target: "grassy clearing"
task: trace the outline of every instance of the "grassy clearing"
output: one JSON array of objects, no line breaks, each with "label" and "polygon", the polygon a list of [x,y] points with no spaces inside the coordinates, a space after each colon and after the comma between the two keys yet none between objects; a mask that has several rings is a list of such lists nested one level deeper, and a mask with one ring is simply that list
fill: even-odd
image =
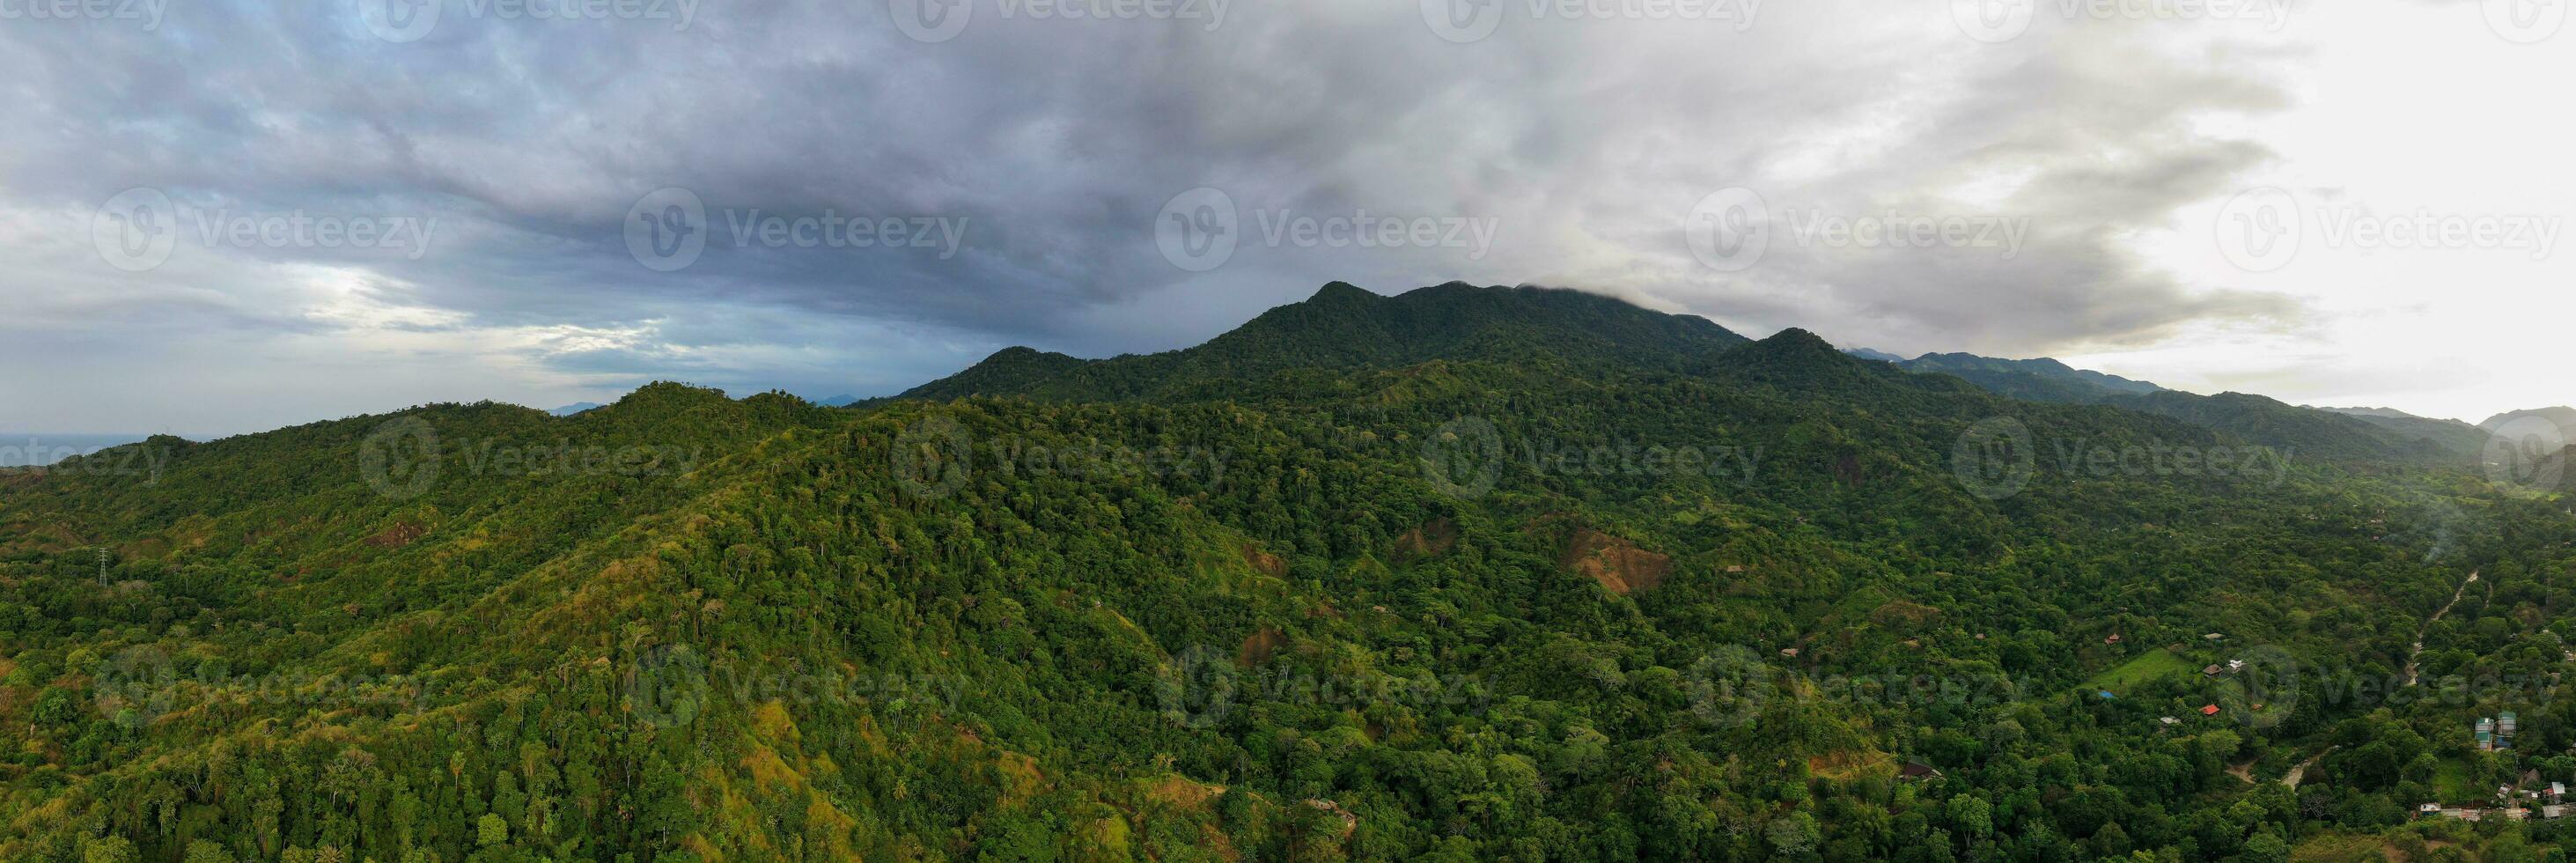
[{"label": "grassy clearing", "polygon": [[2187,660],[2165,649],[2159,648],[2141,655],[2123,664],[2104,671],[2085,682],[2082,686],[2088,690],[2110,690],[2116,694],[2150,681],[2168,677],[2188,677],[2199,673],[2199,667]]}]

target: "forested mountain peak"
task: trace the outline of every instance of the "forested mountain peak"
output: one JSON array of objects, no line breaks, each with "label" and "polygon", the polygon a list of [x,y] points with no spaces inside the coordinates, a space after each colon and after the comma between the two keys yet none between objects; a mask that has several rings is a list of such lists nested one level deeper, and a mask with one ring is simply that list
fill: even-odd
[{"label": "forested mountain peak", "polygon": [[[844,410],[663,382],[569,418],[501,403],[440,404],[300,426],[0,482],[0,722],[23,741],[0,775],[0,858],[392,860],[1181,859],[1483,859],[1833,859],[1977,859],[2007,836],[2034,859],[2073,859],[2107,835],[2174,859],[2228,856],[2304,824],[2374,829],[2431,788],[2392,743],[2470,712],[2429,702],[2399,721],[2306,690],[2235,700],[2198,668],[2270,649],[2337,672],[2446,674],[2555,666],[2556,631],[2508,647],[2502,626],[2563,605],[2564,501],[2480,486],[2477,471],[2334,464],[2250,445],[2248,434],[2345,435],[2367,425],[2250,396],[2156,395],[2208,424],[2097,405],[2024,402],[1840,353],[1803,328],[1748,342],[1710,323],[1567,291],[1446,285],[1388,298],[1332,287],[1196,349],[1094,362],[1020,348],[994,354],[963,389],[1043,398],[898,399]],[[2264,775],[2324,752],[2308,780],[2354,802],[2309,812],[2285,789],[2227,772],[2249,762]],[[1970,696],[1924,700],[1821,691],[1819,680],[1936,681]],[[2576,743],[2576,723],[2531,709],[2534,750]],[[2478,570],[2496,592],[2466,591],[2455,627],[2418,627]],[[1960,459],[2019,438],[2021,468]]]},{"label": "forested mountain peak", "polygon": [[1255,380],[1294,370],[1400,367],[1435,360],[1468,360],[1513,363],[1551,361],[1583,368],[1678,369],[1748,340],[1702,317],[1656,312],[1610,297],[1564,288],[1483,286],[1452,282],[1385,297],[1344,282],[1332,282],[1303,301],[1276,307],[1199,346],[1161,353],[1089,361],[1019,347],[1003,351],[958,374],[908,391],[901,398],[929,398],[1013,394],[1080,400],[1121,399],[1190,391],[1213,382]]}]

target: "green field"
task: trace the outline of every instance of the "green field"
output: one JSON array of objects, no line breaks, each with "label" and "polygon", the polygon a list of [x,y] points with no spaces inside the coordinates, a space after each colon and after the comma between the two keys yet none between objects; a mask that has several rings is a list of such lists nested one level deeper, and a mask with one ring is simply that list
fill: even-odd
[{"label": "green field", "polygon": [[2141,655],[2126,663],[2104,671],[2085,682],[2084,688],[2090,690],[2108,690],[2118,694],[2129,688],[2160,678],[2176,676],[2185,677],[2199,673],[2199,666],[2165,649],[2159,648]]},{"label": "green field", "polygon": [[2457,760],[2443,760],[2438,764],[2431,783],[2441,804],[2450,805],[2479,802],[2487,799],[2490,791],[2472,779],[2470,765]]}]

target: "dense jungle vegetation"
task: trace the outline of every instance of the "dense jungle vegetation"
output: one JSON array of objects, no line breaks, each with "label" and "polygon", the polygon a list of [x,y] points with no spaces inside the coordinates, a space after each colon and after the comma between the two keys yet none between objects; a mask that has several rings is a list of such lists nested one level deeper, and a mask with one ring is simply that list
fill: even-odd
[{"label": "dense jungle vegetation", "polygon": [[[1446,860],[2566,860],[2576,820],[2418,817],[2421,803],[2492,808],[2496,795],[2576,780],[2576,706],[2557,681],[2576,661],[2576,522],[2563,483],[2498,482],[2467,443],[2243,396],[2017,400],[1952,377],[1854,358],[1797,329],[1755,342],[1708,323],[1569,292],[1441,286],[1387,299],[1338,285],[1193,350],[1090,362],[1020,349],[901,397],[839,409],[662,383],[567,418],[505,404],[441,404],[200,443],[163,437],[0,480],[0,859],[97,861]],[[2516,710],[2511,746],[2481,750],[2473,723]]]}]

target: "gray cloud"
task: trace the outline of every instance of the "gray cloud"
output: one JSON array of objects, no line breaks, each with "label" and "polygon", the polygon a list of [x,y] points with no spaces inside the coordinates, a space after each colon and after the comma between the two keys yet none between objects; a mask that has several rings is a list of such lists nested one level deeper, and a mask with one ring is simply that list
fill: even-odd
[{"label": "gray cloud", "polygon": [[[0,359],[62,370],[60,389],[10,385],[9,398],[120,391],[113,380],[77,381],[104,351],[149,340],[197,362],[164,375],[261,376],[317,396],[198,409],[151,402],[155,389],[9,423],[96,430],[182,415],[202,430],[235,431],[434,398],[577,399],[660,377],[816,394],[893,392],[1012,342],[1097,354],[1185,345],[1334,278],[1390,291],[1453,280],[1570,284],[1706,315],[1757,332],[1793,324],[1888,348],[2037,352],[2058,344],[2142,341],[2195,321],[2291,322],[2304,312],[2283,297],[2176,281],[2123,245],[2270,156],[2261,146],[2202,133],[2206,117],[2279,110],[2278,57],[2236,45],[2219,23],[2047,23],[2003,46],[1965,39],[1937,3],[1895,10],[1864,2],[1762,6],[1749,30],[1724,22],[1507,20],[1473,45],[1440,40],[1410,3],[1233,4],[1214,33],[1197,21],[1038,21],[980,0],[964,33],[938,44],[904,37],[881,2],[705,3],[689,22],[478,19],[458,0],[419,42],[385,42],[343,1],[177,6],[154,31],[124,21],[0,22],[0,73],[16,84],[0,139],[0,293],[11,304]],[[1757,268],[1728,275],[1697,265],[1682,238],[1683,217],[1703,194],[1732,185],[1758,189],[1773,206],[1844,215],[1996,213],[2028,219],[2028,246],[2011,260],[1978,251],[1775,247]],[[438,218],[427,253],[213,244],[186,230],[167,264],[137,275],[107,267],[89,246],[90,211],[119,190],[154,186],[198,212]],[[774,216],[935,217],[963,227],[956,249],[734,248],[731,224],[755,211]],[[1488,222],[1491,248],[1313,248],[1269,243],[1265,223],[1359,214]],[[1167,262],[1151,232],[1165,201],[1199,185],[1225,189],[1241,211],[1237,251],[1221,268],[1193,274]],[[641,267],[623,241],[630,205],[663,186],[692,189],[710,209],[706,253],[673,274]],[[316,379],[357,369],[403,369],[359,399]],[[221,345],[295,344],[269,360],[236,358]],[[2010,179],[1982,201],[1961,189]]]}]

